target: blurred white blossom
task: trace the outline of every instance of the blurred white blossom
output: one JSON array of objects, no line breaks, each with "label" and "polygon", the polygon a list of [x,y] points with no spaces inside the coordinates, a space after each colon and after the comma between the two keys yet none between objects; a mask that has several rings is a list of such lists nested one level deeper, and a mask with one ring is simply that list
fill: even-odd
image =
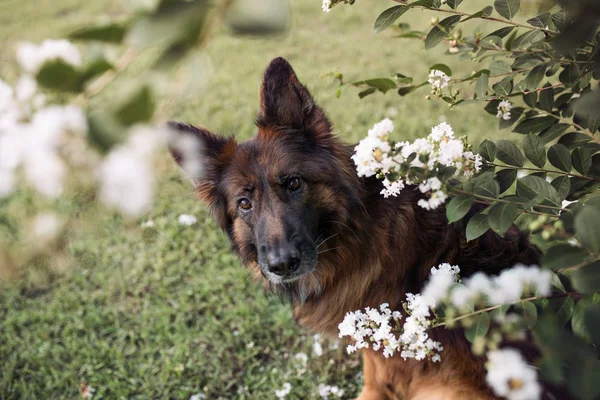
[{"label": "blurred white blossom", "polygon": [[179,224],[187,226],[189,226],[193,225],[197,223],[197,219],[195,216],[187,214],[183,214],[179,215],[178,220]]},{"label": "blurred white blossom", "polygon": [[331,0],[323,0],[322,3],[322,8],[323,12],[330,12],[331,10]]},{"label": "blurred white blossom", "polygon": [[442,90],[448,86],[451,79],[445,72],[438,70],[434,69],[429,72],[428,82],[431,86],[431,93],[437,96],[441,96]]},{"label": "blurred white blossom", "polygon": [[324,400],[327,400],[331,397],[329,396],[334,397],[341,398],[344,394],[344,390],[339,388],[339,387],[334,385],[330,385],[320,384],[318,388],[319,392],[319,396]]},{"label": "blurred white blossom", "polygon": [[17,60],[23,70],[31,74],[36,74],[39,70],[47,61],[60,60],[75,67],[79,67],[82,62],[81,54],[75,45],[68,41],[63,39],[56,40],[52,39],[46,39],[39,45],[29,42],[22,42],[17,48]]},{"label": "blurred white blossom", "polygon": [[291,391],[291,385],[289,382],[285,382],[283,385],[282,389],[276,390],[275,389],[275,394],[278,399],[284,399]]},{"label": "blurred white blossom", "polygon": [[541,387],[537,379],[537,372],[532,366],[528,365],[520,353],[514,349],[507,348],[488,352],[487,357],[488,357],[486,382],[493,390],[496,395],[509,400],[538,400],[541,396]]}]

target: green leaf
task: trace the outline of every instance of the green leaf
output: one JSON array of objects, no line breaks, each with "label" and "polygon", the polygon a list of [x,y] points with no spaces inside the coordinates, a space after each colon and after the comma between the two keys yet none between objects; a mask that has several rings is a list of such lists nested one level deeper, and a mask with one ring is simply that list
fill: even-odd
[{"label": "green leaf", "polygon": [[490,72],[493,76],[494,75],[513,72],[509,64],[504,61],[498,60],[494,61],[490,64]]},{"label": "green leaf", "polygon": [[577,147],[572,153],[572,163],[574,168],[583,175],[585,175],[589,172],[592,162],[591,154],[586,148],[582,147]]},{"label": "green leaf", "polygon": [[566,15],[564,10],[561,10],[551,15],[551,19],[554,24],[558,30],[559,32],[563,32],[566,28],[567,26],[567,22]]},{"label": "green leaf", "polygon": [[527,24],[528,23],[533,26],[544,29],[548,26],[550,25],[551,21],[550,13],[547,12],[527,20]]},{"label": "green leaf", "polygon": [[565,243],[560,243],[555,245],[554,245],[548,249],[542,258],[542,266],[549,269],[554,270],[564,269],[583,263],[588,257],[587,253],[582,248]]},{"label": "green leaf", "polygon": [[544,77],[545,76],[546,66],[543,64],[541,64],[532,69],[527,75],[525,79],[525,88],[528,90],[534,90],[538,88],[538,86]]},{"label": "green leaf", "polygon": [[576,233],[581,243],[588,249],[596,254],[600,254],[600,211],[594,207],[584,206],[576,215],[574,224]]},{"label": "green leaf", "polygon": [[549,148],[548,153],[548,159],[552,165],[561,170],[561,171],[570,172],[571,168],[571,157],[568,149],[564,145],[560,144],[555,144]]},{"label": "green leaf", "polygon": [[506,36],[516,28],[513,26],[508,26],[499,29],[487,35],[484,39],[488,37],[497,36],[495,37],[503,38]]},{"label": "green leaf", "polygon": [[536,166],[540,168],[543,168],[546,162],[546,154],[545,145],[542,139],[535,135],[531,135],[526,136],[524,143],[524,150],[525,154],[530,161]]},{"label": "green leaf", "polygon": [[518,209],[516,205],[511,203],[495,203],[490,209],[488,216],[488,220],[490,228],[500,235],[502,236],[512,225],[518,214]]},{"label": "green leaf", "polygon": [[490,324],[491,320],[489,313],[485,312],[477,315],[472,318],[472,323],[465,328],[465,337],[472,343],[477,337],[481,337],[485,336],[489,329]]},{"label": "green leaf", "polygon": [[524,159],[523,155],[520,150],[513,142],[506,140],[499,140],[495,142],[497,149],[496,157],[503,162],[508,165],[519,167],[523,167],[524,163]]},{"label": "green leaf", "polygon": [[490,179],[482,182],[477,183],[474,189],[474,193],[478,195],[493,198],[497,198],[499,195],[499,186],[498,182],[494,179]]},{"label": "green leaf", "polygon": [[474,202],[474,198],[470,195],[460,194],[452,199],[446,206],[446,215],[450,224],[463,218],[467,214],[471,207]]},{"label": "green leaf", "polygon": [[561,325],[566,325],[572,318],[575,306],[575,303],[572,297],[568,297],[563,301],[561,306],[556,313],[558,321]]},{"label": "green leaf", "polygon": [[580,69],[578,65],[579,64],[569,63],[559,75],[560,82],[564,84],[566,88],[572,87],[578,81],[580,73]]},{"label": "green leaf", "polygon": [[548,83],[542,87],[545,89],[540,92],[540,108],[548,112],[551,112],[554,106],[554,89],[548,87],[552,86]]},{"label": "green leaf", "polygon": [[83,70],[79,79],[82,85],[87,81],[100,75],[109,70],[113,68],[113,65],[103,58],[99,58],[92,61],[88,62]]},{"label": "green leaf", "polygon": [[584,298],[577,302],[571,321],[571,327],[573,332],[578,336],[588,342],[591,342],[591,339],[584,322],[585,310],[593,303],[591,298]]},{"label": "green leaf", "polygon": [[451,76],[452,76],[452,71],[450,67],[445,64],[439,63],[437,64],[435,64],[429,67],[429,71],[436,70],[438,70],[444,72],[446,75]]},{"label": "green leaf", "polygon": [[527,325],[530,329],[534,328],[537,322],[538,315],[537,308],[533,302],[529,301],[519,303],[516,307],[517,309],[522,311],[523,316]]},{"label": "green leaf", "polygon": [[539,133],[548,128],[556,122],[556,118],[548,116],[538,117],[528,118],[522,121],[515,127],[513,131],[517,133],[526,134],[535,134]]},{"label": "green leaf", "polygon": [[563,200],[569,195],[571,186],[570,183],[569,177],[564,175],[560,175],[552,180],[551,185],[555,188],[558,193],[561,200],[562,201]]},{"label": "green leaf", "polygon": [[155,105],[151,91],[148,86],[144,85],[132,93],[117,109],[116,116],[121,124],[128,126],[136,123],[150,120],[154,112]]},{"label": "green leaf", "polygon": [[[377,90],[376,88],[372,87],[370,88],[368,88],[358,93],[359,98],[361,99],[367,96],[376,92]],[[340,94],[341,96],[341,88],[338,88]],[[338,95],[337,97],[339,97]]]},{"label": "green leaf", "polygon": [[542,132],[541,132],[539,136],[546,144],[559,137],[568,129],[570,125],[562,123],[558,123],[551,126]]},{"label": "green leaf", "polygon": [[461,17],[458,15],[453,15],[442,20],[435,26],[430,31],[425,39],[425,49],[427,50],[432,48],[439,44],[442,40],[448,36],[456,24],[460,21]]},{"label": "green leaf", "polygon": [[106,153],[115,146],[123,142],[126,138],[126,128],[117,120],[113,114],[103,110],[95,110],[87,116],[88,128],[88,138],[90,144],[101,152]]},{"label": "green leaf", "polygon": [[373,78],[375,79],[370,79],[354,82],[351,84],[355,86],[362,85],[367,85],[372,87],[384,93],[385,93],[389,90],[396,89],[397,85],[395,81],[391,79],[387,78]]},{"label": "green leaf", "polygon": [[411,7],[400,5],[398,5],[387,9],[380,14],[377,18],[374,24],[374,33],[377,34],[383,31],[393,24],[397,19],[407,11]]},{"label": "green leaf", "polygon": [[477,80],[476,82],[475,89],[475,93],[478,99],[484,99],[486,96],[488,91],[489,81],[489,76],[486,74],[481,74]]},{"label": "green leaf", "polygon": [[573,278],[573,284],[576,289],[577,290],[583,293],[591,293],[600,292],[600,261],[596,261],[575,271]]},{"label": "green leaf", "polygon": [[587,331],[588,332],[593,343],[600,346],[600,304],[591,304],[585,309],[583,321]]},{"label": "green leaf", "polygon": [[481,236],[489,229],[489,225],[487,216],[479,213],[472,216],[469,221],[467,225],[466,231],[466,235],[467,241],[473,240]]},{"label": "green leaf", "polygon": [[80,92],[83,88],[80,73],[71,65],[59,59],[48,61],[41,67],[36,76],[36,79],[39,84],[45,88],[59,91],[74,92]]},{"label": "green leaf", "polygon": [[68,37],[73,40],[89,40],[106,42],[119,43],[122,41],[128,28],[127,23],[110,23],[108,24],[91,27],[86,27],[78,29],[70,33]]},{"label": "green leaf", "polygon": [[499,170],[496,174],[496,178],[499,184],[500,189],[500,193],[503,193],[510,188],[515,181],[517,176],[517,169],[506,168],[508,169]]},{"label": "green leaf", "polygon": [[461,4],[463,0],[448,0],[447,3],[450,8],[455,9]]},{"label": "green leaf", "polygon": [[495,0],[494,7],[499,14],[505,18],[510,20],[516,15],[519,10],[520,6],[520,0]]},{"label": "green leaf", "polygon": [[560,202],[559,196],[555,189],[544,179],[533,175],[529,175],[517,180],[516,194],[527,199],[534,199],[538,198],[544,200],[546,200],[554,205],[558,205]]},{"label": "green leaf", "polygon": [[496,145],[492,141],[485,139],[479,146],[479,154],[486,160],[490,162],[494,161],[496,154]]},{"label": "green leaf", "polygon": [[481,10],[473,14],[472,14],[461,21],[461,22],[465,22],[471,19],[485,17],[490,16],[494,9],[490,6],[486,6]]},{"label": "green leaf", "polygon": [[492,87],[492,89],[494,92],[504,96],[507,96],[511,94],[513,87],[513,78],[509,76],[509,77],[505,78],[499,82],[494,84]]},{"label": "green leaf", "polygon": [[600,394],[600,385],[597,384],[600,382],[600,362],[595,355],[588,355],[584,360],[577,360],[569,371],[567,380],[569,391],[575,395],[577,399],[588,400],[596,400]]}]

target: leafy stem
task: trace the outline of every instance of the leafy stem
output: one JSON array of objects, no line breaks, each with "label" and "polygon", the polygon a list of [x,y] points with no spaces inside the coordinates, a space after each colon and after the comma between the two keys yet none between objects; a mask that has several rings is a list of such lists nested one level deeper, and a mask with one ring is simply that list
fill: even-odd
[{"label": "leafy stem", "polygon": [[496,167],[506,168],[511,169],[524,170],[538,172],[542,172],[555,174],[573,177],[581,178],[593,181],[600,181],[600,179],[597,178],[574,174],[567,172],[560,171],[556,170],[549,170],[541,168],[519,167],[512,166],[508,165],[503,165],[491,162],[488,162],[488,165]]}]

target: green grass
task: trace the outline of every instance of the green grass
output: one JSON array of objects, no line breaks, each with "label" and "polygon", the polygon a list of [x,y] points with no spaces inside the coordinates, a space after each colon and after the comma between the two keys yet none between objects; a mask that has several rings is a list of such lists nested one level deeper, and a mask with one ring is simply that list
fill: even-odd
[{"label": "green grass", "polygon": [[[344,355],[343,349],[329,349],[329,343],[324,343],[325,355],[312,356],[313,336],[294,323],[288,306],[255,285],[229,250],[226,236],[216,229],[205,208],[191,196],[191,189],[165,155],[160,161],[162,167],[156,208],[145,218],[128,222],[97,206],[87,210],[95,218],[78,220],[68,248],[73,267],[67,272],[50,272],[41,267],[23,271],[21,280],[0,287],[0,398],[76,398],[81,380],[96,388],[95,399],[165,398],[187,399],[193,394],[204,392],[208,398],[271,399],[284,382],[292,383],[291,399],[316,398],[319,383],[341,386],[350,398],[360,387],[359,358]],[[461,66],[438,50],[424,53],[420,42],[392,39],[390,32],[372,36],[372,22],[390,1],[359,1],[353,6],[340,6],[328,14],[322,13],[319,0],[292,1],[293,22],[287,35],[266,39],[239,38],[223,29],[205,50],[203,66],[192,72],[202,83],[182,96],[162,95],[161,105],[171,104],[174,118],[208,127],[218,133],[234,134],[242,139],[253,136],[258,90],[263,69],[274,56],[285,56],[333,120],[337,133],[349,141],[359,140],[373,123],[388,115],[395,121],[398,140],[426,135],[443,115],[459,134],[467,134],[474,143],[489,135],[497,136],[495,118],[483,114],[478,106],[468,106],[452,112],[441,101],[426,101],[427,88],[406,97],[377,94],[360,101],[356,89],[348,88],[339,99],[335,97],[335,83],[320,76],[331,71],[342,71],[348,81],[402,73],[424,80],[429,65],[442,61],[452,65],[457,76],[469,73],[471,67]],[[15,42],[61,36],[69,27],[95,22],[103,12],[117,16],[122,10],[119,1],[82,2],[73,0],[35,1],[0,0],[0,72],[13,79],[16,71],[8,65]],[[4,239],[27,215],[20,203],[35,204],[42,201],[25,192],[0,203],[0,239]],[[60,209],[76,218],[79,197],[75,195],[61,200]],[[414,27],[426,28],[430,14],[415,10],[410,19]],[[177,224],[177,215],[184,213],[197,215],[199,224],[186,228]],[[144,58],[126,73],[132,76],[144,71]],[[294,358],[299,351],[310,355],[306,368]],[[153,229],[142,230],[138,225],[147,218],[156,221]]]}]

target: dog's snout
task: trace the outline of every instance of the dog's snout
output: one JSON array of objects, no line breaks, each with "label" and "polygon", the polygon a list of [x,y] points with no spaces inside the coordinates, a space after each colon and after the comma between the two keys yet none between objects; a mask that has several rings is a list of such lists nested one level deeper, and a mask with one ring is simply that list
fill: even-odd
[{"label": "dog's snout", "polygon": [[286,248],[275,248],[268,251],[267,256],[267,263],[269,271],[275,274],[282,276],[288,275],[296,271],[300,263],[300,255],[297,249],[293,247]]}]

